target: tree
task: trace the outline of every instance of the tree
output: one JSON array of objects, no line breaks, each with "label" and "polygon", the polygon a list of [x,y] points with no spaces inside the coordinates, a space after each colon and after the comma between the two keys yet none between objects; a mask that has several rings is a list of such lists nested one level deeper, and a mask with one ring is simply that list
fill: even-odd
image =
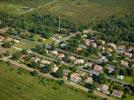
[{"label": "tree", "polygon": [[64,80],[59,80],[56,82],[60,85],[61,85],[65,84]]},{"label": "tree", "polygon": [[51,37],[53,33],[48,31],[46,32],[45,30],[42,34],[43,37],[48,39],[49,38]]},{"label": "tree", "polygon": [[62,69],[58,69],[56,73],[56,77],[58,78],[62,78],[63,76],[63,70]]},{"label": "tree", "polygon": [[32,61],[29,66],[33,68],[39,68],[40,66],[40,62],[38,61],[39,62]]},{"label": "tree", "polygon": [[88,33],[87,36],[88,39],[93,39],[94,38],[94,34],[92,33]]},{"label": "tree", "polygon": [[92,91],[96,89],[96,88],[95,84],[85,83],[85,85],[84,86],[88,88],[88,90],[89,88],[91,92]]},{"label": "tree", "polygon": [[126,71],[127,71],[127,75],[132,76],[134,75],[134,68],[129,69],[131,68],[127,68]]},{"label": "tree", "polygon": [[20,52],[15,52],[12,56],[13,61],[14,60],[18,60],[20,58],[21,54]]},{"label": "tree", "polygon": [[8,52],[7,50],[6,52],[2,54],[5,56],[9,56],[10,54],[9,50]]},{"label": "tree", "polygon": [[74,47],[78,47],[78,46],[80,42],[79,40],[73,38],[69,39],[69,41],[70,45]]},{"label": "tree", "polygon": [[15,29],[11,29],[11,28],[5,33],[12,35],[18,35],[18,33]]},{"label": "tree", "polygon": [[27,54],[27,50],[23,49],[21,52],[21,54],[27,55],[25,54]]},{"label": "tree", "polygon": [[8,41],[5,41],[2,45],[2,47],[6,48],[10,48],[12,45],[12,43]]},{"label": "tree", "polygon": [[37,76],[38,74],[39,73],[35,70],[33,70],[33,71],[29,73],[33,76]]},{"label": "tree", "polygon": [[105,74],[103,73],[102,72],[99,76],[99,78],[98,82],[101,84],[106,82]]},{"label": "tree", "polygon": [[127,70],[125,69],[120,69],[119,72],[120,75],[125,75],[126,77],[127,73]]},{"label": "tree", "polygon": [[48,64],[44,66],[40,69],[42,71],[40,72],[46,73],[50,72],[52,67],[52,65],[50,64]]}]

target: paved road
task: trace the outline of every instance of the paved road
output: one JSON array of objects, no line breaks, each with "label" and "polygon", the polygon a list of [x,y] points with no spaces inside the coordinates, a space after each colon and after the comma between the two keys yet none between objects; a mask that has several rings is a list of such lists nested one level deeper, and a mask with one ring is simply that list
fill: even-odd
[{"label": "paved road", "polygon": [[[105,78],[109,80],[111,80],[118,83],[125,85],[129,85],[128,84],[122,81],[115,78],[110,77],[107,75],[105,75]],[[80,67],[78,67],[78,69],[88,73],[90,74],[91,72],[90,71],[92,70],[87,70]]]},{"label": "paved road", "polygon": [[78,54],[67,51],[62,49],[56,48],[56,50],[66,53],[70,54],[79,58],[82,58],[86,60],[86,61],[90,61],[98,64],[101,62],[97,59],[94,59],[90,57],[86,57]]}]

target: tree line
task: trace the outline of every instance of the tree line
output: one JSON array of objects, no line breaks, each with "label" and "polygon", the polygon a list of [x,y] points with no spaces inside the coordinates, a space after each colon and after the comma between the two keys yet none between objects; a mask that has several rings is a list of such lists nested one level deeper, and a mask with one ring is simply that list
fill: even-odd
[{"label": "tree line", "polygon": [[111,16],[105,19],[99,21],[93,24],[92,27],[94,30],[98,30],[96,31],[102,32],[102,38],[107,41],[114,42],[116,43],[122,41],[133,42],[134,44],[134,16],[132,15],[125,15],[120,17],[118,16],[112,15],[114,16]]},{"label": "tree line", "polygon": [[[49,38],[53,33],[57,31],[59,24],[59,18],[51,15],[42,15],[38,13],[35,12],[30,14],[22,15],[19,16],[5,13],[6,12],[0,12],[1,13],[0,15],[0,19],[1,23],[0,24],[0,28],[5,27],[10,27],[14,28],[17,32],[19,34],[21,30],[26,30],[32,33],[36,33],[41,35],[46,38]],[[67,20],[61,19],[61,27],[64,28],[69,29],[67,30],[74,31],[74,33],[77,29],[75,24]]]}]

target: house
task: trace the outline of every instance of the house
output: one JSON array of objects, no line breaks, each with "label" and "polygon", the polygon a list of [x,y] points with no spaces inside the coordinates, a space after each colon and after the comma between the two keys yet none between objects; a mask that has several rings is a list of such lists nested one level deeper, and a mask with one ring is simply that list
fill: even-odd
[{"label": "house", "polygon": [[126,47],[124,45],[120,45],[116,48],[121,51],[125,51]]},{"label": "house", "polygon": [[16,43],[19,43],[20,41],[16,39],[14,39],[12,40]]},{"label": "house", "polygon": [[89,30],[84,30],[83,33],[86,34],[91,32],[91,29],[87,29]]},{"label": "house", "polygon": [[123,75],[119,75],[118,74],[117,79],[123,80],[124,78],[124,76]]},{"label": "house", "polygon": [[95,71],[101,73],[103,70],[102,66],[98,65],[95,65],[93,69]]},{"label": "house", "polygon": [[86,83],[94,84],[93,83],[93,78],[91,77],[86,77],[84,81]]},{"label": "house", "polygon": [[58,51],[51,51],[52,54],[57,56],[58,55]]},{"label": "house", "polygon": [[52,72],[56,72],[59,68],[59,66],[58,68],[55,64],[52,68]]},{"label": "house", "polygon": [[87,38],[87,35],[85,34],[83,35],[82,36],[82,37]]},{"label": "house", "polygon": [[102,56],[100,59],[101,62],[108,62],[108,60],[106,56]]},{"label": "house", "polygon": [[72,80],[73,82],[78,83],[82,80],[79,74],[77,73],[72,73],[70,77],[71,78],[71,82]]},{"label": "house", "polygon": [[111,73],[115,70],[115,66],[111,65],[107,65],[108,67],[106,68],[110,71],[108,72]]},{"label": "house", "polygon": [[133,54],[128,52],[124,52],[124,56],[126,56],[130,58],[134,55]]},{"label": "house", "polygon": [[97,48],[97,44],[96,43],[92,43],[92,47]]},{"label": "house", "polygon": [[1,28],[0,30],[0,34],[2,34],[6,32],[6,30],[7,32],[9,28],[7,27],[5,28]]},{"label": "house", "polygon": [[112,93],[113,96],[121,97],[122,96],[122,92],[118,90],[114,89]]},{"label": "house", "polygon": [[91,77],[92,76],[94,75],[99,76],[100,73],[93,70],[91,70],[90,73]]},{"label": "house", "polygon": [[68,45],[65,43],[61,43],[60,46],[62,48],[64,48]]},{"label": "house", "polygon": [[112,43],[108,43],[108,47],[113,48],[111,49],[117,50],[117,46],[116,45]]},{"label": "house", "polygon": [[31,57],[32,61],[33,61],[37,62],[41,60],[37,57],[32,57],[32,59]]},{"label": "house", "polygon": [[29,55],[23,54],[22,53],[19,59],[23,62],[24,62],[24,61],[27,57]]},{"label": "house", "polygon": [[110,87],[105,84],[101,86],[100,91],[104,93],[105,94],[109,94],[108,90],[109,88]]},{"label": "house", "polygon": [[90,46],[91,44],[90,40],[89,39],[85,39],[84,42],[85,47],[86,46]]},{"label": "house", "polygon": [[92,67],[93,63],[91,62],[87,62],[87,64],[86,62],[84,66],[88,67]]},{"label": "house", "polygon": [[123,61],[122,59],[121,64],[122,66],[127,67],[129,66],[129,63],[127,61]]},{"label": "house", "polygon": [[58,58],[62,59],[63,57],[64,59],[65,55],[64,53],[60,53],[58,56]]},{"label": "house", "polygon": [[47,44],[46,44],[45,48],[49,50],[52,50],[52,46]]},{"label": "house", "polygon": [[63,76],[68,76],[69,75],[69,71],[64,69],[63,72]]},{"label": "house", "polygon": [[131,68],[134,68],[134,64],[133,65],[132,63]]},{"label": "house", "polygon": [[0,35],[0,42],[4,41],[5,37],[4,36]]},{"label": "house", "polygon": [[103,40],[99,40],[98,43],[102,45],[105,45],[105,41]]},{"label": "house", "polygon": [[76,49],[77,52],[81,52],[83,49],[79,47],[77,48]]},{"label": "house", "polygon": [[109,53],[113,52],[113,49],[112,48],[108,48],[105,50]]},{"label": "house", "polygon": [[51,64],[51,62],[46,60],[42,60],[41,63],[42,64]]},{"label": "house", "polygon": [[74,63],[74,64],[78,64],[76,65],[80,64],[84,64],[84,60],[82,59],[76,59]]},{"label": "house", "polygon": [[85,72],[81,70],[77,70],[76,72],[82,77],[86,76],[86,72]]},{"label": "house", "polygon": [[11,37],[7,37],[7,41],[13,41],[13,38]]},{"label": "house", "polygon": [[88,47],[83,44],[80,44],[79,47],[82,48],[86,48]]},{"label": "house", "polygon": [[99,50],[104,51],[105,51],[105,47],[103,46],[98,46]]},{"label": "house", "polygon": [[68,59],[72,61],[76,59],[74,56],[69,56],[69,58]]},{"label": "house", "polygon": [[121,50],[117,50],[117,54],[118,53],[123,55],[125,51]]}]

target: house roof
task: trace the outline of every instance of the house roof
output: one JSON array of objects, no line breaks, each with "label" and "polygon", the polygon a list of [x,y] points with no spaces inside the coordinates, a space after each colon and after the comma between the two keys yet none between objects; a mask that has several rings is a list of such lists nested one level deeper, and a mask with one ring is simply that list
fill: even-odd
[{"label": "house roof", "polygon": [[73,56],[69,56],[69,58],[67,59],[73,60],[77,59]]},{"label": "house roof", "polygon": [[110,52],[110,53],[114,51],[112,50],[114,49],[110,48],[105,49],[108,51],[106,52]]},{"label": "house roof", "polygon": [[93,63],[92,62],[88,62],[84,64],[86,65],[84,66],[87,66],[92,67]]},{"label": "house roof", "polygon": [[0,29],[0,33],[2,33],[2,34],[6,32],[8,29],[8,27],[4,28],[2,28]]},{"label": "house roof", "polygon": [[84,60],[82,59],[76,59],[74,63],[75,64],[84,64]]},{"label": "house roof", "polygon": [[64,58],[65,56],[65,54],[63,53],[61,53],[57,56],[60,58]]},{"label": "house roof", "polygon": [[77,50],[77,52],[83,51],[81,50],[83,49],[79,47],[75,49]]},{"label": "house roof", "polygon": [[100,92],[101,91],[106,94],[108,93],[109,86],[108,86],[105,84],[101,86],[103,87],[100,88]]},{"label": "house roof", "polygon": [[124,52],[124,55],[130,57],[130,59],[133,55],[133,54],[128,52]]},{"label": "house roof", "polygon": [[128,66],[129,63],[126,61],[121,61],[121,65],[126,66]]},{"label": "house roof", "polygon": [[108,67],[107,68],[109,71],[109,73],[113,72],[115,68],[115,66],[113,65],[107,65]]},{"label": "house roof", "polygon": [[109,43],[108,46],[111,47],[116,50],[117,48],[117,46],[115,44],[111,43]]},{"label": "house roof", "polygon": [[89,39],[85,39],[84,42],[84,43],[86,46],[90,46],[91,44],[90,40]]},{"label": "house roof", "polygon": [[93,78],[91,77],[86,77],[84,81],[86,83],[91,83],[92,85],[93,82]]},{"label": "house roof", "polygon": [[112,95],[119,97],[123,96],[122,95],[122,92],[118,90],[116,90],[114,89],[112,93]]},{"label": "house roof", "polygon": [[51,62],[46,60],[42,60],[41,63],[44,64],[50,64]]},{"label": "house roof", "polygon": [[81,80],[81,78],[79,74],[77,73],[72,73],[71,76],[70,76],[72,81],[76,82],[80,82]]},{"label": "house roof", "polygon": [[98,65],[95,65],[93,69],[93,70],[97,72],[101,72],[103,70],[102,66]]},{"label": "house roof", "polygon": [[63,71],[63,75],[66,76],[68,76],[69,73],[67,72],[69,71],[64,69]]},{"label": "house roof", "polygon": [[59,66],[58,68],[55,64],[52,69],[53,72],[56,72],[59,68]]},{"label": "house roof", "polygon": [[52,54],[57,55],[58,55],[58,51],[52,51]]}]

